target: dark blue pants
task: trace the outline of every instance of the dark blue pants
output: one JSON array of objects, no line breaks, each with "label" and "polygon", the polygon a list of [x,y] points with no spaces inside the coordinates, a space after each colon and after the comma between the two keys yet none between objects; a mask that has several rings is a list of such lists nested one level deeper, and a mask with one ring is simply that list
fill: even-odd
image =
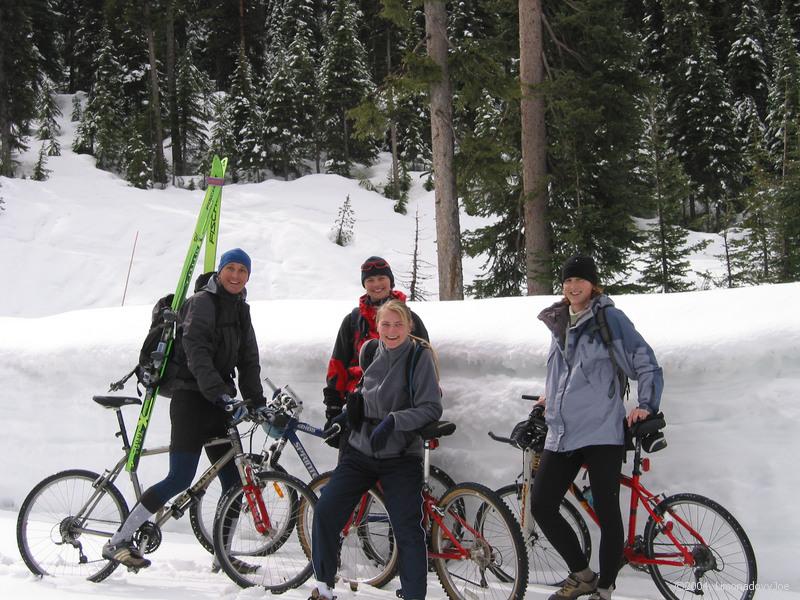
[{"label": "dark blue pants", "polygon": [[324,487],[314,512],[312,531],[312,560],[316,579],[325,583],[332,588],[337,570],[337,558],[341,531],[362,495],[380,481],[393,532],[399,553],[399,574],[404,597],[410,600],[423,600],[426,596],[427,564],[427,549],[423,524],[423,505],[421,492],[423,481],[421,458],[416,456],[407,456],[385,459],[377,459],[367,456],[349,446],[343,454],[328,484]]},{"label": "dark blue pants", "polygon": [[568,452],[544,451],[533,483],[531,495],[531,507],[534,518],[542,531],[567,564],[571,572],[580,571],[588,566],[587,558],[583,555],[575,532],[559,512],[560,503],[584,463],[587,467],[593,499],[593,508],[598,517],[601,534],[600,538],[598,587],[608,588],[615,583],[624,547],[624,531],[619,502],[619,476],[624,454],[624,447],[615,445],[595,445]]},{"label": "dark blue pants", "polygon": [[[170,406],[171,430],[171,438],[169,458],[169,472],[166,477],[146,490],[142,495],[141,502],[150,512],[154,513],[164,506],[168,500],[189,488],[195,475],[204,444],[217,437],[225,437],[227,432],[226,417],[223,411],[206,400],[200,392],[189,390],[177,390],[173,396]],[[229,461],[222,469],[218,476],[224,492],[234,486],[240,484],[239,474],[233,461]],[[230,444],[219,444],[206,448],[206,453],[212,465],[230,449]]]}]

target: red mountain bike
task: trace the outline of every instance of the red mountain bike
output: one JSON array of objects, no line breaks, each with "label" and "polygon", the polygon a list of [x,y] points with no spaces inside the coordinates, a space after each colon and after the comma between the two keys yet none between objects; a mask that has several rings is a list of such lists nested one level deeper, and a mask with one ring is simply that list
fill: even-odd
[{"label": "red mountain bike", "polygon": [[[620,485],[631,490],[629,518],[623,562],[635,569],[648,572],[662,595],[669,600],[679,600],[708,594],[733,599],[750,600],[755,592],[757,577],[756,559],[750,542],[743,528],[727,510],[715,501],[695,493],[680,493],[668,496],[651,493],[641,482],[641,475],[650,470],[650,459],[642,456],[642,448],[654,452],[666,446],[661,430],[666,426],[663,416],[659,414],[633,425],[631,431],[634,447],[632,475],[620,474]],[[511,507],[520,521],[527,544],[531,582],[555,585],[569,573],[566,565],[539,531],[530,511],[530,491],[547,430],[540,407],[534,407],[527,421],[519,423],[509,439],[489,434],[495,440],[510,444],[524,451],[523,473],[517,482],[499,489],[498,493]],[[564,499],[561,512],[572,526],[587,555],[592,553],[587,525],[575,505]],[[591,505],[590,489],[573,482],[569,491],[589,517],[597,524],[598,519]],[[641,506],[648,515],[642,534],[637,534],[637,517]],[[537,400],[536,396],[523,396],[524,399]]]}]

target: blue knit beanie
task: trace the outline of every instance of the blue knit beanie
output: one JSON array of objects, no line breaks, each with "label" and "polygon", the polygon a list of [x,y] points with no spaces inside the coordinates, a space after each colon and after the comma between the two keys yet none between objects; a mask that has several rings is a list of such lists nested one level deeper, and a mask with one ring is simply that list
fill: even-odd
[{"label": "blue knit beanie", "polygon": [[236,263],[244,265],[248,272],[248,274],[251,274],[251,260],[248,254],[240,248],[234,248],[223,253],[220,259],[219,265],[217,270],[220,271],[229,263]]}]

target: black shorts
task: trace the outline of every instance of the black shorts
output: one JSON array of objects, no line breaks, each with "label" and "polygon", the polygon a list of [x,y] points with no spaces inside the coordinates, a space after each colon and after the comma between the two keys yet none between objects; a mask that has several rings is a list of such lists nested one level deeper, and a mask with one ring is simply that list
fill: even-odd
[{"label": "black shorts", "polygon": [[210,439],[227,436],[227,417],[225,411],[210,402],[199,391],[189,390],[176,390],[173,395],[170,406],[171,431],[170,446],[170,451],[187,452],[200,452],[204,446]]}]

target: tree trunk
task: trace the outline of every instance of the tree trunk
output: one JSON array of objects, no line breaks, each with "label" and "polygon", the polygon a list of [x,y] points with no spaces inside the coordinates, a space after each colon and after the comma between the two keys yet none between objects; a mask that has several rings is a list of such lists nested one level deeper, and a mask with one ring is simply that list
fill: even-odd
[{"label": "tree trunk", "polygon": [[454,140],[452,118],[452,96],[447,63],[448,40],[447,35],[447,15],[445,3],[441,0],[425,0],[424,6],[426,26],[427,53],[441,69],[441,79],[431,84],[430,97],[433,169],[435,188],[435,208],[440,300],[463,300],[463,279],[461,259],[462,254],[458,203],[456,192],[454,165]]},{"label": "tree trunk", "polygon": [[[390,143],[392,159],[392,181],[394,190],[395,200],[399,200],[400,196],[399,185],[400,187],[400,174],[398,152],[398,145],[397,126],[394,113],[396,109],[394,102],[394,95],[391,85],[388,90],[388,107],[390,114]],[[387,74],[392,74],[391,47],[391,26],[387,27],[386,48]]]},{"label": "tree trunk", "polygon": [[535,87],[544,81],[544,71],[542,30],[542,0],[519,0],[520,60],[521,104],[521,132],[526,275],[528,295],[552,294],[551,265],[551,242],[546,219],[547,195],[545,109],[544,99]]},{"label": "tree trunk", "polygon": [[186,174],[183,155],[183,139],[178,116],[176,74],[176,56],[174,26],[174,1],[170,0],[167,7],[166,20],[166,60],[170,118],[170,128],[173,169],[173,186],[176,174]]},{"label": "tree trunk", "polygon": [[0,44],[0,176],[13,177],[13,171],[11,157],[11,128],[8,103],[5,92],[6,87],[5,83],[6,77],[4,66],[4,53],[2,44]]},{"label": "tree trunk", "polygon": [[163,130],[160,103],[160,97],[154,34],[151,18],[149,0],[144,0],[143,5],[150,66],[151,97],[154,135],[153,146],[154,151],[153,172],[153,178],[154,182],[162,185],[166,183],[166,173],[163,149]]}]

